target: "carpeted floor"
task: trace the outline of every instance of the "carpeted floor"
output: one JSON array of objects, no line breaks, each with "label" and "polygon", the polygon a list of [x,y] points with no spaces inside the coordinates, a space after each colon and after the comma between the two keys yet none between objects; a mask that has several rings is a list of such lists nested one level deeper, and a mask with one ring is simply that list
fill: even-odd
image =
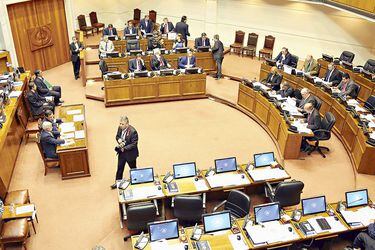
[{"label": "carpeted floor", "polygon": [[[140,138],[139,143],[140,155],[137,166],[153,166],[156,173],[164,173],[170,170],[174,162],[196,161],[199,169],[211,167],[215,158],[230,156],[236,156],[239,162],[247,162],[253,153],[265,151],[277,151],[273,141],[257,123],[239,111],[208,99],[105,108],[103,102],[85,99],[85,91],[80,81],[74,81],[71,64],[68,63],[47,71],[44,76],[51,82],[61,85],[63,90],[63,98],[67,104],[82,103],[86,105],[86,117],[88,128],[89,160],[92,177],[62,181],[59,170],[52,171],[45,177],[41,159],[35,143],[30,142],[26,145],[22,145],[9,190],[28,188],[33,202],[37,205],[39,221],[36,235],[32,234],[27,244],[29,250],[78,250],[89,249],[98,244],[103,245],[108,250],[131,249],[130,243],[124,243],[122,238],[126,231],[120,229],[116,192],[108,188],[113,181],[116,168],[116,157],[113,149],[115,145],[115,137],[119,116],[124,114],[128,115],[130,122],[138,131]],[[285,161],[285,166],[294,179],[302,180],[305,184],[304,197],[323,194],[327,195],[328,201],[335,201],[343,198],[345,191],[361,187],[369,188],[370,197],[375,197],[374,176],[355,175],[342,143],[334,136],[327,144],[332,150],[325,160],[317,154],[299,160]],[[244,59],[238,62],[238,57],[229,55],[224,59],[224,72],[253,77],[259,73],[259,64],[258,60]],[[209,77],[207,81],[207,92],[235,103],[237,98],[238,83],[225,79],[216,81]],[[128,177],[128,167],[125,172]]]}]

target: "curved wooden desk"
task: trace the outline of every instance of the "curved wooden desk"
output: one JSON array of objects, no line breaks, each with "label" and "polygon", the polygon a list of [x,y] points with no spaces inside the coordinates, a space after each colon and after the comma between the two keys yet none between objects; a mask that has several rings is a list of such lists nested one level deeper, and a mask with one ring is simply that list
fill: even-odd
[{"label": "curved wooden desk", "polygon": [[[115,50],[120,52],[123,53],[126,51],[127,41],[128,40],[118,40],[113,42]],[[148,41],[148,39],[142,38],[143,39],[139,39],[140,45],[140,49],[144,51],[147,51]],[[172,40],[164,39],[164,45],[167,50],[171,50],[173,46],[174,41]]]}]

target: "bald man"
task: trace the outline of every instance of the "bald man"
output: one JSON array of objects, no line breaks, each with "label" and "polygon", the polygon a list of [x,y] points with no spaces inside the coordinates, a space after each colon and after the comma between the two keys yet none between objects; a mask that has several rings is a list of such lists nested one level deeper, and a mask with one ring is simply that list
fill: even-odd
[{"label": "bald man", "polygon": [[303,72],[306,73],[311,74],[309,75],[314,76],[318,75],[318,64],[316,60],[314,59],[312,55],[307,55],[307,56],[302,69]]},{"label": "bald man", "polygon": [[306,103],[312,103],[315,107],[317,102],[315,96],[313,96],[308,88],[303,88],[301,91],[302,98],[301,100],[297,100],[296,103],[299,111],[301,112],[303,109]]}]

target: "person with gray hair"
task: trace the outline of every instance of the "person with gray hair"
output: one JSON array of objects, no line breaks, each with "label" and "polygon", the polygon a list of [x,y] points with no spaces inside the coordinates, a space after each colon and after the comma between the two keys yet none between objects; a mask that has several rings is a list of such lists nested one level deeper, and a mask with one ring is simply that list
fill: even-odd
[{"label": "person with gray hair", "polygon": [[311,94],[309,89],[307,88],[303,88],[301,91],[302,98],[301,100],[297,100],[296,104],[297,104],[298,109],[300,112],[303,111],[304,106],[308,103],[312,103],[314,107],[316,106],[317,102],[316,97]]},{"label": "person with gray hair", "polygon": [[107,53],[109,52],[113,52],[114,50],[114,46],[112,41],[110,40],[109,40],[108,36],[104,35],[102,39],[99,44],[99,50],[100,58],[105,58]]},{"label": "person with gray hair", "polygon": [[136,168],[136,160],[139,155],[138,146],[138,134],[135,128],[129,124],[129,120],[127,116],[121,116],[120,119],[119,125],[116,136],[116,141],[118,145],[114,148],[117,153],[118,157],[118,164],[116,173],[115,182],[111,187],[111,189],[115,189],[117,186],[116,182],[123,179],[123,174],[126,162],[132,170]]},{"label": "person with gray hair", "polygon": [[160,49],[154,49],[154,54],[151,59],[150,64],[151,64],[151,68],[153,71],[170,68],[171,66],[168,62],[161,54]]},{"label": "person with gray hair", "polygon": [[52,123],[45,120],[42,124],[42,130],[40,138],[40,142],[45,158],[58,159],[58,157],[56,151],[57,146],[65,143],[65,140],[59,138],[55,138],[52,132]]}]

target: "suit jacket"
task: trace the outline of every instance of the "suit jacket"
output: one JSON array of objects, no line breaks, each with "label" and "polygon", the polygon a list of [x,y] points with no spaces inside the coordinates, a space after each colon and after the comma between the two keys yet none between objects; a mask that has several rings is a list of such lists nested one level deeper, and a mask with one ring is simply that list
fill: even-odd
[{"label": "suit jacket", "polygon": [[224,57],[223,51],[224,53],[224,48],[223,44],[220,40],[216,40],[218,41],[215,41],[214,45],[211,50],[212,50],[213,56],[214,60],[221,59]]},{"label": "suit jacket", "polygon": [[294,92],[293,88],[291,87],[289,87],[289,88],[285,90],[281,89],[278,91],[278,95],[279,94],[284,98],[288,97],[292,97],[292,96]]},{"label": "suit jacket", "polygon": [[29,104],[32,114],[36,116],[41,114],[44,112],[43,107],[43,105],[46,101],[46,99],[38,94],[37,92],[29,91],[27,94],[27,99],[30,105]]},{"label": "suit jacket", "polygon": [[[147,33],[152,33],[153,29],[153,22],[150,20],[148,20],[148,22],[145,21],[147,20],[143,19],[140,22],[140,29],[145,31]],[[147,27],[146,24],[146,22],[147,23]]]},{"label": "suit jacket", "polygon": [[[168,22],[168,32],[170,32],[174,30],[174,26],[172,22]],[[163,34],[166,34],[165,29],[165,23],[162,23],[160,28],[160,32]]]},{"label": "suit jacket", "polygon": [[176,24],[175,31],[177,34],[181,34],[185,41],[187,41],[187,36],[191,36],[190,35],[188,28],[189,26],[184,22],[179,22]]},{"label": "suit jacket", "polygon": [[203,41],[202,37],[200,37],[196,39],[195,42],[195,48],[203,46],[211,46],[210,43],[210,41],[207,37],[205,40],[205,44],[203,45]]},{"label": "suit jacket", "polygon": [[[181,69],[185,69],[188,64],[188,57],[186,56],[182,57],[181,56],[178,63],[178,67]],[[196,65],[196,57],[194,56],[192,56],[190,60],[190,67],[195,67]]]},{"label": "suit jacket", "polygon": [[126,131],[125,138],[122,138],[123,131],[119,126],[116,136],[116,143],[120,137],[123,141],[125,139],[125,144],[124,151],[117,151],[120,155],[125,157],[129,161],[135,161],[136,159],[139,155],[138,146],[137,147],[138,141],[138,134],[134,127],[130,126],[129,126]]},{"label": "suit jacket", "polygon": [[302,69],[305,73],[309,73],[310,75],[315,76],[318,74],[318,67],[319,69],[317,61],[314,59],[312,59],[311,63],[306,60],[304,63],[303,69]]},{"label": "suit jacket", "polygon": [[178,41],[176,40],[173,45],[173,49],[180,48],[184,48],[185,46],[185,41],[184,40]]},{"label": "suit jacket", "polygon": [[284,65],[288,65],[291,66],[292,62],[292,58],[290,53],[288,53],[285,55],[285,59],[283,61],[282,53],[281,51],[275,59],[275,61],[280,63]]},{"label": "suit jacket", "polygon": [[356,96],[356,84],[350,79],[349,83],[345,85],[341,80],[341,83],[337,86],[339,90],[340,88],[341,93],[340,94],[345,96],[349,96],[353,98],[357,97]]},{"label": "suit jacket", "polygon": [[34,81],[34,83],[35,83],[37,87],[37,91],[41,96],[45,96],[48,95],[49,91],[49,89],[45,82],[44,83],[44,78],[40,77],[36,77]]},{"label": "suit jacket", "polygon": [[[131,28],[127,27],[124,29],[124,35],[127,34],[133,34],[137,35],[137,29],[134,27]],[[129,32],[132,31],[132,33]]]},{"label": "suit jacket", "polygon": [[44,154],[46,158],[50,158],[57,159],[58,157],[56,153],[56,149],[57,145],[60,145],[64,143],[65,141],[61,139],[56,139],[53,135],[53,134],[46,131],[42,131],[40,141]]},{"label": "suit jacket", "polygon": [[[160,56],[160,59],[159,61],[158,58],[154,55],[153,55],[150,62],[151,66],[151,69],[154,70],[159,70],[164,68],[168,68],[168,61],[162,56]],[[162,61],[164,65],[162,67],[161,64],[160,60]]]},{"label": "suit jacket", "polygon": [[[129,71],[132,72],[136,71],[137,69],[137,59],[135,58],[131,60],[129,60]],[[146,68],[145,64],[143,60],[140,60],[139,65],[140,65],[140,69],[141,71],[146,70]]]},{"label": "suit jacket", "polygon": [[73,42],[71,43],[70,44],[71,60],[73,62],[77,62],[79,60],[79,56],[80,52],[79,48],[83,48],[82,49],[85,47],[81,44],[83,43],[77,42],[78,48],[77,50],[77,48]]},{"label": "suit jacket", "polygon": [[324,78],[324,80],[328,82],[332,82],[333,87],[334,86],[337,86],[341,81],[342,80],[342,76],[338,69],[335,68],[332,73],[331,75],[331,71],[328,71],[328,69]]},{"label": "suit jacket", "polygon": [[155,45],[157,46],[154,46],[154,38],[150,38],[149,40],[148,38],[148,43],[147,50],[150,51],[151,51],[156,48],[163,48],[163,44],[162,46],[158,41]]},{"label": "suit jacket", "polygon": [[[111,36],[110,35],[110,31],[108,27],[103,30],[103,35]],[[116,28],[112,28],[112,34],[113,36],[117,36],[118,34]]]},{"label": "suit jacket", "polygon": [[303,109],[305,104],[310,103],[312,103],[314,107],[316,106],[317,102],[315,96],[314,96],[310,94],[306,99],[296,100],[296,103],[299,108]]},{"label": "suit jacket", "polygon": [[320,129],[321,127],[321,118],[319,112],[314,108],[310,115],[309,113],[307,119],[308,126],[306,127],[314,131]]},{"label": "suit jacket", "polygon": [[42,122],[50,122],[52,125],[52,133],[56,139],[57,138],[60,136],[60,131],[58,129],[58,122],[57,124],[58,119],[51,121],[49,120],[45,117]]},{"label": "suit jacket", "polygon": [[273,75],[272,73],[269,73],[266,79],[266,83],[270,83],[272,86],[272,90],[280,90],[280,86],[282,78],[281,75],[277,74]]}]

